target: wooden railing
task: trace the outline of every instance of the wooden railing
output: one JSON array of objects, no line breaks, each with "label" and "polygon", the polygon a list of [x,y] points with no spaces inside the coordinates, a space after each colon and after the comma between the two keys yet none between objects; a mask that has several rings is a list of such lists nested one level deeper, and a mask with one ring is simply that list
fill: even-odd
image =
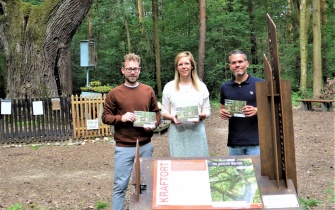
[{"label": "wooden railing", "polygon": [[[103,110],[103,105],[106,98],[106,94],[95,94],[97,95],[88,96],[82,97],[84,96],[71,96],[72,114],[73,134],[73,138],[76,139],[102,137],[108,137],[113,135],[110,125],[103,124],[101,118]],[[94,123],[93,128],[88,124],[92,122]]]}]

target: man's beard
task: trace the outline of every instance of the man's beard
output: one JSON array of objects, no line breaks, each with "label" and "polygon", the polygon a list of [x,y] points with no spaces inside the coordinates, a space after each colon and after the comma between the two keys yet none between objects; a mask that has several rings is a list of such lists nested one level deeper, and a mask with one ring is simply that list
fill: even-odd
[{"label": "man's beard", "polygon": [[243,73],[235,73],[234,71],[234,76],[237,77],[241,77],[245,75],[246,73],[246,71],[241,72]]},{"label": "man's beard", "polygon": [[126,77],[125,79],[126,79],[128,83],[133,84],[135,84],[137,82],[138,78],[131,77],[135,79],[133,81]]}]

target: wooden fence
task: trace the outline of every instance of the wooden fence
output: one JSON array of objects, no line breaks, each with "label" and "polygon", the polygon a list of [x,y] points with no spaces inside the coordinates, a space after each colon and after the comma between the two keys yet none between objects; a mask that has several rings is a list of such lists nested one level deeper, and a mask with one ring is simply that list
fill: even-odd
[{"label": "wooden fence", "polygon": [[73,134],[73,138],[76,139],[84,138],[105,137],[112,136],[111,126],[102,123],[102,118],[101,118],[103,110],[103,105],[106,98],[106,94],[103,95],[101,94],[94,95],[85,97],[81,96],[71,96],[72,114]]},{"label": "wooden fence", "polygon": [[70,138],[72,134],[72,130],[70,114],[70,102],[66,96],[58,98],[12,99],[1,99],[0,132],[0,141],[2,144],[27,143],[49,141],[62,141]]},{"label": "wooden fence", "polygon": [[78,139],[89,139],[99,137],[108,137],[113,135],[110,126],[102,123],[101,118],[104,102],[106,95],[99,94],[94,96],[71,96],[71,100],[67,97],[53,98],[17,99],[1,99],[0,118],[0,144],[7,144],[32,143],[42,142],[65,141],[71,138]]}]

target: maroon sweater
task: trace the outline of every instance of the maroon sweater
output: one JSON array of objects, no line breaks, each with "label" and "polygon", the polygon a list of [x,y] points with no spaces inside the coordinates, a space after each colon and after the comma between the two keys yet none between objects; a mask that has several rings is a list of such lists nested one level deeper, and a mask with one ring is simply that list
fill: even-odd
[{"label": "maroon sweater", "polygon": [[108,94],[104,104],[104,110],[102,116],[102,122],[106,124],[113,125],[115,130],[114,137],[115,142],[116,140],[116,146],[127,147],[135,147],[137,139],[139,140],[139,144],[143,145],[150,142],[153,135],[153,131],[147,132],[141,127],[133,127],[133,122],[122,122],[121,118],[124,114],[128,112],[141,111],[147,111],[156,112],[156,116],[157,124],[161,123],[160,122],[160,115],[159,108],[157,104],[157,100],[154,91],[150,86],[141,83],[135,88],[128,87],[123,84],[111,90]]}]

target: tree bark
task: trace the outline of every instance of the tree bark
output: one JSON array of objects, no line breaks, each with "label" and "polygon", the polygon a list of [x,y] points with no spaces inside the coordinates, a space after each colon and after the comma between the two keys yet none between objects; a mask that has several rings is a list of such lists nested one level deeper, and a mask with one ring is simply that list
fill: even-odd
[{"label": "tree bark", "polygon": [[142,0],[138,0],[138,10],[139,18],[140,30],[143,34],[143,13]]},{"label": "tree bark", "polygon": [[300,90],[303,92],[305,92],[307,88],[307,39],[307,31],[308,25],[306,22],[306,10],[308,10],[306,0],[301,0],[300,7],[300,33],[299,37],[300,43],[300,59],[301,57],[300,63],[301,69],[300,86]]},{"label": "tree bark", "polygon": [[322,86],[323,86],[322,79],[322,69],[321,48],[321,23],[320,4],[320,0],[313,0],[313,96],[315,97],[319,97],[321,96]]},{"label": "tree bark", "polygon": [[125,11],[124,1],[122,0],[121,0],[121,4],[123,13],[125,28],[127,41],[127,45],[128,53],[131,53],[132,51],[131,43],[130,38],[130,29],[129,31],[128,21]]},{"label": "tree bark", "polygon": [[154,32],[155,54],[156,72],[156,82],[158,95],[159,99],[162,95],[161,75],[161,73],[160,53],[159,34],[158,25],[158,2],[157,0],[153,0],[152,3],[152,8]]},{"label": "tree bark", "polygon": [[202,80],[204,80],[204,66],[205,50],[206,32],[206,17],[205,0],[200,0],[199,3],[200,22],[200,27],[199,42],[199,46],[198,57],[199,55],[198,64],[198,68],[199,78]]},{"label": "tree bark", "polygon": [[250,0],[248,2],[248,10],[250,18],[250,39],[251,47],[250,51],[251,63],[253,65],[258,65],[258,61],[257,50],[258,46],[257,45],[257,40],[254,23],[255,16],[254,13],[254,9],[253,2],[254,1]]},{"label": "tree bark", "polygon": [[81,1],[83,0],[47,0],[38,7],[32,5],[18,0],[0,0],[3,11],[0,15],[0,42],[4,50],[7,73],[7,85],[6,98],[31,97],[52,97],[68,95],[67,71],[68,61],[67,56],[71,41],[75,32],[87,14],[94,0]]}]

